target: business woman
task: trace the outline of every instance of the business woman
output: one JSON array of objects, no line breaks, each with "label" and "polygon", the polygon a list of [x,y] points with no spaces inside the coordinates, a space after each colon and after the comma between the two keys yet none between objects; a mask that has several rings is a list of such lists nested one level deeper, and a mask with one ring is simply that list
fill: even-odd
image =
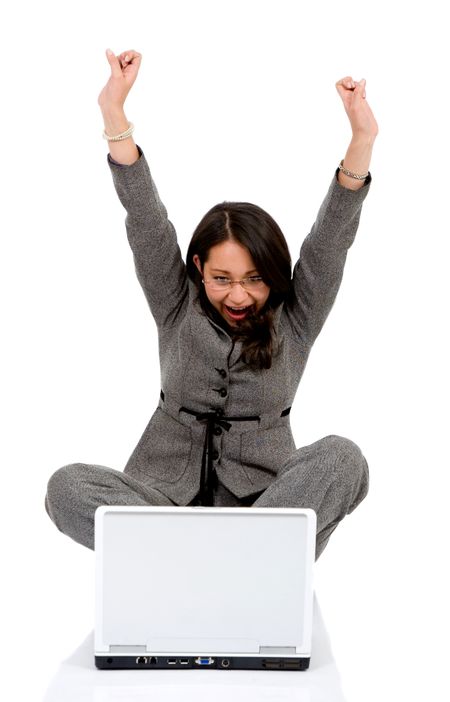
[{"label": "business woman", "polygon": [[184,263],[173,226],[158,193],[143,149],[131,138],[134,127],[126,118],[123,104],[138,75],[142,55],[132,49],[117,56],[108,50],[106,56],[112,73],[98,98],[109,148],[107,159],[115,190],[126,211],[126,233],[133,254],[136,273],[157,326],[162,387],[154,412],[122,472],[101,465],[74,463],[56,469],[48,481],[44,507],[59,530],[89,548],[94,549],[94,513],[98,505],[194,505],[280,507],[310,507],[317,512],[316,559],[322,553],[336,525],[362,501],[368,492],[368,464],[359,446],[349,438],[332,434],[297,449],[289,423],[289,415],[310,351],[334,303],[341,282],[347,254],[357,232],[363,202],[369,191],[372,177],[368,169],[378,126],[366,99],[365,83],[346,76],[335,85],[351,124],[352,137],[344,159],[337,165],[313,226],[303,242],[292,272],[289,250],[281,228],[263,208],[248,202],[223,202],[215,205],[204,215],[193,233]]}]

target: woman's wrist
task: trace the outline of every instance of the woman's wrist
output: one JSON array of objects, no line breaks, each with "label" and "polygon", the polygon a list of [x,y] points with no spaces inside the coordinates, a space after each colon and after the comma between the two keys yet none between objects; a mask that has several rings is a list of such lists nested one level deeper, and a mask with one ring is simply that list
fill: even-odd
[{"label": "woman's wrist", "polygon": [[[353,134],[352,138],[346,153],[343,164],[346,169],[354,173],[363,174],[369,171],[370,162],[375,138],[373,135],[359,134]],[[364,184],[364,180],[358,180],[346,175],[341,171],[339,171],[338,178],[339,183],[345,187],[354,190],[361,188]]]},{"label": "woman's wrist", "polygon": [[373,147],[373,145],[376,139],[376,135],[364,133],[353,132],[352,135],[351,143],[353,142],[354,144],[363,146],[368,145]]},{"label": "woman's wrist", "polygon": [[[116,136],[127,130],[129,126],[129,122],[122,106],[101,106],[105,130],[107,136]],[[122,165],[130,165],[137,161],[140,156],[132,136],[118,141],[112,141],[108,140],[109,150],[112,158]]]},{"label": "woman's wrist", "polygon": [[123,107],[118,107],[106,106],[101,108],[106,133],[111,136],[114,136],[124,131],[128,128],[128,121],[124,111]]}]

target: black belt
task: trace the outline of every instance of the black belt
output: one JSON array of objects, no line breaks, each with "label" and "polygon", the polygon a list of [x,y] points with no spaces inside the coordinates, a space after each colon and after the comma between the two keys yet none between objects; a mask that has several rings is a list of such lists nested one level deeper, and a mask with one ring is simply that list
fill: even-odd
[{"label": "black belt", "polygon": [[216,424],[229,431],[231,427],[230,421],[260,421],[260,416],[234,417],[224,417],[222,409],[214,410],[207,412],[196,412],[185,407],[181,407],[180,410],[195,416],[198,421],[207,421],[204,449],[203,450],[200,486],[199,505],[208,506],[213,506],[213,491],[217,484],[217,475],[214,469],[212,452],[213,446],[213,434]]},{"label": "black belt", "polygon": [[[198,504],[204,506],[213,506],[213,491],[217,484],[217,475],[213,465],[213,436],[214,430],[217,425],[228,431],[231,427],[230,421],[260,421],[260,416],[256,415],[248,416],[227,417],[223,415],[223,411],[221,408],[207,412],[197,412],[183,406],[179,411],[183,411],[195,416],[198,421],[207,421],[204,447],[203,449],[199,500]],[[281,416],[285,416],[290,413],[290,407],[282,411]],[[161,389],[161,398],[164,402],[164,394]]]}]

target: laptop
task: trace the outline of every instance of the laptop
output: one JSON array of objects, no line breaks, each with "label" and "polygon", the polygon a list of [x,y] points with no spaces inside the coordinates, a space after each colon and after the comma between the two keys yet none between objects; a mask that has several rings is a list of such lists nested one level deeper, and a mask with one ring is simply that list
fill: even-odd
[{"label": "laptop", "polygon": [[95,666],[100,669],[136,669],[305,670],[309,667],[311,652],[313,602],[313,568],[315,560],[316,514],[312,509],[284,508],[177,506],[99,506],[95,513]]}]

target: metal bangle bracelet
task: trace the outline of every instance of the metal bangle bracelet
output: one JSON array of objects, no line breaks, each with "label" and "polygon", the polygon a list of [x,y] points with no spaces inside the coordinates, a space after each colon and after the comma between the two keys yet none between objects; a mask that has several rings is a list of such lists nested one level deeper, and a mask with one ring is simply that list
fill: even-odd
[{"label": "metal bangle bracelet", "polygon": [[339,165],[339,169],[345,174],[350,177],[360,180],[364,180],[368,176],[369,172],[366,173],[362,175],[354,173],[344,168],[343,163],[344,159],[342,159]]}]

